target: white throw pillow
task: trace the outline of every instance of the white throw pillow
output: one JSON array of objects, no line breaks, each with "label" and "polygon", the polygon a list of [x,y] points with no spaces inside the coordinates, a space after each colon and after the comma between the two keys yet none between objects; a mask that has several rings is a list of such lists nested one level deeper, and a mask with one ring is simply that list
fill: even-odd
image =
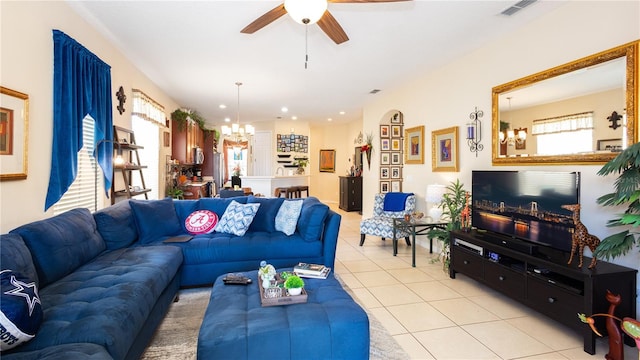
[{"label": "white throw pillow", "polygon": [[233,199],[226,209],[223,215],[216,226],[215,231],[217,232],[233,234],[238,236],[242,236],[245,234],[254,218],[260,205],[259,203],[241,204],[234,200]]},{"label": "white throw pillow", "polygon": [[284,233],[289,236],[295,232],[297,224],[298,218],[299,218],[303,203],[303,200],[285,200],[280,207],[275,219],[275,229]]}]

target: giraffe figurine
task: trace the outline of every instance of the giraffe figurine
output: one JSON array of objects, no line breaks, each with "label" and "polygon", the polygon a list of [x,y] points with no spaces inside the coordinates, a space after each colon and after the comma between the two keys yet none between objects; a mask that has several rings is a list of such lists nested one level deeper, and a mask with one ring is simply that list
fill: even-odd
[{"label": "giraffe figurine", "polygon": [[465,205],[463,209],[462,208],[460,216],[461,222],[461,228],[465,231],[469,231],[471,227],[470,207],[469,206],[469,192],[465,192]]},{"label": "giraffe figurine", "polygon": [[[579,252],[579,262],[578,267],[581,268],[583,264],[583,253],[585,246],[588,246],[592,254],[600,243],[600,239],[594,235],[589,234],[588,230],[585,225],[580,222],[580,204],[573,204],[571,205],[562,205],[561,207],[572,212],[573,214],[573,220],[575,227],[572,237],[572,245],[571,254],[567,264],[572,264],[573,257],[577,248]],[[591,269],[596,265],[597,260],[594,255],[588,268]]]}]

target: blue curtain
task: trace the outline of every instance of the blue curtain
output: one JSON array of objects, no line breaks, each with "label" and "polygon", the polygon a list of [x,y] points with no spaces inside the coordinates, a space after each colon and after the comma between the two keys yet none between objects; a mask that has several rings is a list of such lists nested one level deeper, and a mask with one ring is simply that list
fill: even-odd
[{"label": "blue curtain", "polygon": [[[103,140],[113,140],[110,66],[66,34],[58,30],[53,30],[54,54],[53,113],[53,136],[51,170],[45,205],[45,211],[59,200],[77,177],[77,154],[83,146],[82,129],[83,119],[89,114],[95,121],[94,145]],[[111,189],[113,166],[112,162],[113,145],[107,141],[96,147],[97,160],[104,174],[105,194]]]}]

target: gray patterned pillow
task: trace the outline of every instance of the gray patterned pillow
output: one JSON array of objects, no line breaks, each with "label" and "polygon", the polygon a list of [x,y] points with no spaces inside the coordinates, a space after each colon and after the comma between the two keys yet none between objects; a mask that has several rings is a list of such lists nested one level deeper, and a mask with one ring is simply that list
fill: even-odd
[{"label": "gray patterned pillow", "polygon": [[275,229],[283,232],[288,236],[292,235],[296,229],[298,218],[299,218],[303,203],[303,200],[285,200],[280,207],[276,216],[275,221]]},{"label": "gray patterned pillow", "polygon": [[219,221],[215,228],[215,232],[227,233],[239,236],[243,236],[245,234],[254,218],[260,205],[259,203],[243,204],[233,200],[226,209],[222,217]]}]

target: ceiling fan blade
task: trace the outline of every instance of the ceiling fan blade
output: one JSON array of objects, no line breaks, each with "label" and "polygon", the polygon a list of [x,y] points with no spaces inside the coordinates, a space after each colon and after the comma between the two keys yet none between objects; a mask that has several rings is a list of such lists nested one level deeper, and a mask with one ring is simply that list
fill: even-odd
[{"label": "ceiling fan blade", "polygon": [[349,40],[348,36],[340,25],[337,21],[331,14],[328,9],[317,23],[320,28],[337,44],[340,44]]},{"label": "ceiling fan blade", "polygon": [[371,3],[390,2],[413,1],[411,0],[328,0],[329,2],[334,3]]},{"label": "ceiling fan blade", "polygon": [[283,4],[278,5],[278,6],[261,16],[241,30],[241,33],[251,34],[261,29],[267,25],[271,23],[287,13]]}]

